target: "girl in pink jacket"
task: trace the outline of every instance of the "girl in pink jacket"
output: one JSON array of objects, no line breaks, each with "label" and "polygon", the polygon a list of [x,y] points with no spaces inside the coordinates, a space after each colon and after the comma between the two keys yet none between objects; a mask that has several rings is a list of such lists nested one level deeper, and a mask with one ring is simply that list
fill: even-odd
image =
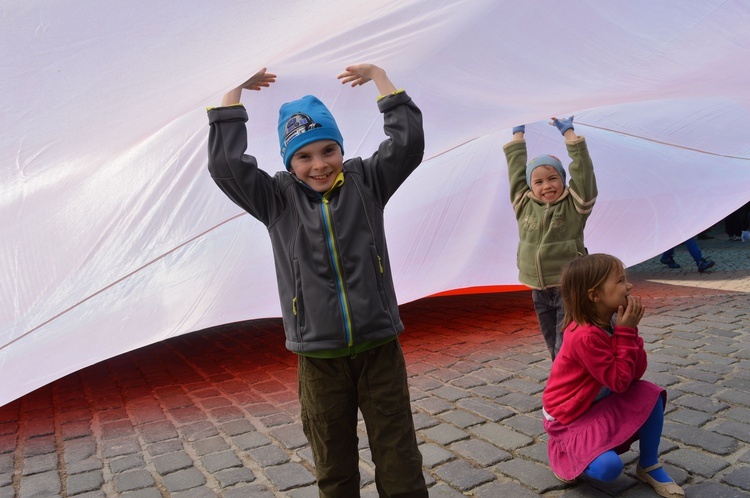
[{"label": "girl in pink jacket", "polygon": [[544,426],[549,436],[548,453],[551,468],[559,479],[569,483],[582,474],[601,481],[613,481],[624,469],[619,455],[628,450],[634,441],[639,440],[640,458],[636,468],[636,477],[650,485],[660,496],[675,498],[684,496],[683,490],[669,476],[657,459],[663,424],[666,394],[663,388],[641,379],[647,368],[646,352],[637,328],[644,311],[639,297],[631,295],[632,284],[628,282],[622,261],[612,256],[600,253],[575,258],[564,267],[561,277],[561,293],[565,310],[563,325],[565,339],[552,367],[543,395]]}]

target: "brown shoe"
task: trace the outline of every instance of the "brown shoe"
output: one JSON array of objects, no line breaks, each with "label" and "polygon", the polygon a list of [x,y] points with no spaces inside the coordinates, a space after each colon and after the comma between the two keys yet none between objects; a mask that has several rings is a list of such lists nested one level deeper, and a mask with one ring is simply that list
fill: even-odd
[{"label": "brown shoe", "polygon": [[576,482],[576,479],[568,480],[570,479],[565,479],[559,476],[555,473],[553,472],[554,475],[557,479],[566,484],[572,484]]},{"label": "brown shoe", "polygon": [[636,475],[641,481],[651,486],[658,495],[667,498],[681,498],[685,496],[684,492],[680,486],[673,481],[671,482],[664,483],[657,481],[647,473],[663,466],[660,462],[644,469],[638,462],[636,469]]}]

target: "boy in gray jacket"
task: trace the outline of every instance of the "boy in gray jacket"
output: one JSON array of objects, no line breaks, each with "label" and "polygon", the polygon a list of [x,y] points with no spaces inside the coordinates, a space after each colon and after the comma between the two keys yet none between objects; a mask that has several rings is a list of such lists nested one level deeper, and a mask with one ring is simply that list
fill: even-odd
[{"label": "boy in gray jacket", "polygon": [[421,113],[405,92],[396,89],[382,68],[369,64],[349,65],[337,78],[353,87],[374,81],[381,95],[377,104],[384,117],[386,138],[371,157],[343,160],[343,138],[331,113],[318,98],[308,95],[280,106],[278,128],[281,153],[286,170],[271,176],[259,168],[255,158],[244,153],[247,147],[246,110],[239,102],[242,89],[261,90],[277,80],[265,68],[224,96],[221,107],[209,109],[209,172],[228,197],[267,227],[272,245],[287,348],[298,354],[299,395],[303,428],[313,451],[320,497],[358,497],[360,480],[357,429],[357,409],[362,412],[376,469],[375,478],[379,496],[428,497],[411,412],[404,357],[397,337],[404,329],[399,314],[384,233],[384,207],[391,196],[422,161],[424,142]]}]

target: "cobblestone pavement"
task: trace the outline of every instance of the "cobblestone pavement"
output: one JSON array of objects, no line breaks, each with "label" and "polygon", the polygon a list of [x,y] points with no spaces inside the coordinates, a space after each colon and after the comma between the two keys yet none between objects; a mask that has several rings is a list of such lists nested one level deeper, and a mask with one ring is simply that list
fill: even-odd
[{"label": "cobblestone pavement", "polygon": [[[284,349],[280,320],[259,320],[186,335],[128,353],[72,374],[0,408],[0,498],[16,497],[274,497],[305,498],[317,496],[309,449],[301,429],[296,391],[296,357]],[[625,453],[626,470],[615,482],[604,485],[584,479],[570,486],[557,481],[549,469],[540,412],[541,394],[550,365],[527,291],[510,293],[425,299],[402,306],[406,330],[402,341],[408,365],[415,418],[431,497],[649,497],[657,494],[634,478],[636,451]],[[750,244],[730,241],[715,227],[712,240],[699,240],[705,254],[717,261],[713,271],[699,274],[683,247],[674,256],[685,268],[671,271],[653,259],[630,269],[630,275],[648,308],[640,328],[650,354],[647,378],[667,388],[669,398],[661,452],[669,473],[685,488],[688,497],[723,498],[750,495]],[[363,497],[376,497],[366,436],[362,427],[361,445]]]}]

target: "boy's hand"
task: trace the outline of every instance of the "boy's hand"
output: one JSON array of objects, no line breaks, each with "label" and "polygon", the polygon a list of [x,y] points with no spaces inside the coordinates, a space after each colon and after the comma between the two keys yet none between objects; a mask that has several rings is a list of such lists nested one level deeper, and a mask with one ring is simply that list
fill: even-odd
[{"label": "boy's hand", "polygon": [[641,303],[641,298],[637,296],[629,296],[627,298],[627,305],[624,309],[623,306],[619,306],[615,323],[616,325],[632,328],[636,328],[644,313],[644,309]]},{"label": "boy's hand", "polygon": [[348,65],[343,72],[336,77],[340,79],[342,84],[351,83],[352,87],[363,85],[373,79],[381,95],[386,95],[395,92],[396,88],[390,80],[383,69],[372,64],[364,64]]},{"label": "boy's hand", "polygon": [[263,88],[268,86],[276,81],[276,74],[270,73],[267,72],[267,68],[264,67],[252,76],[246,81],[240,85],[240,88],[250,90],[259,91]]},{"label": "boy's hand", "polygon": [[512,133],[514,134],[519,133],[525,133],[525,125],[518,125],[520,126],[516,126],[512,129]]},{"label": "boy's hand", "polygon": [[571,117],[559,119],[554,117],[550,118],[553,120],[549,123],[555,126],[563,136],[567,130],[574,130],[573,122],[574,116],[569,116]]},{"label": "boy's hand", "polygon": [[271,83],[276,82],[276,75],[272,73],[268,73],[266,68],[264,67],[239,86],[228,92],[223,96],[221,106],[228,106],[240,103],[241,93],[243,89],[258,91],[265,87],[269,87]]},{"label": "boy's hand", "polygon": [[374,75],[379,72],[384,74],[384,70],[372,64],[358,64],[352,65],[346,67],[344,72],[338,75],[337,78],[340,79],[342,84],[351,83],[352,88],[353,87],[364,84],[373,79]]}]

